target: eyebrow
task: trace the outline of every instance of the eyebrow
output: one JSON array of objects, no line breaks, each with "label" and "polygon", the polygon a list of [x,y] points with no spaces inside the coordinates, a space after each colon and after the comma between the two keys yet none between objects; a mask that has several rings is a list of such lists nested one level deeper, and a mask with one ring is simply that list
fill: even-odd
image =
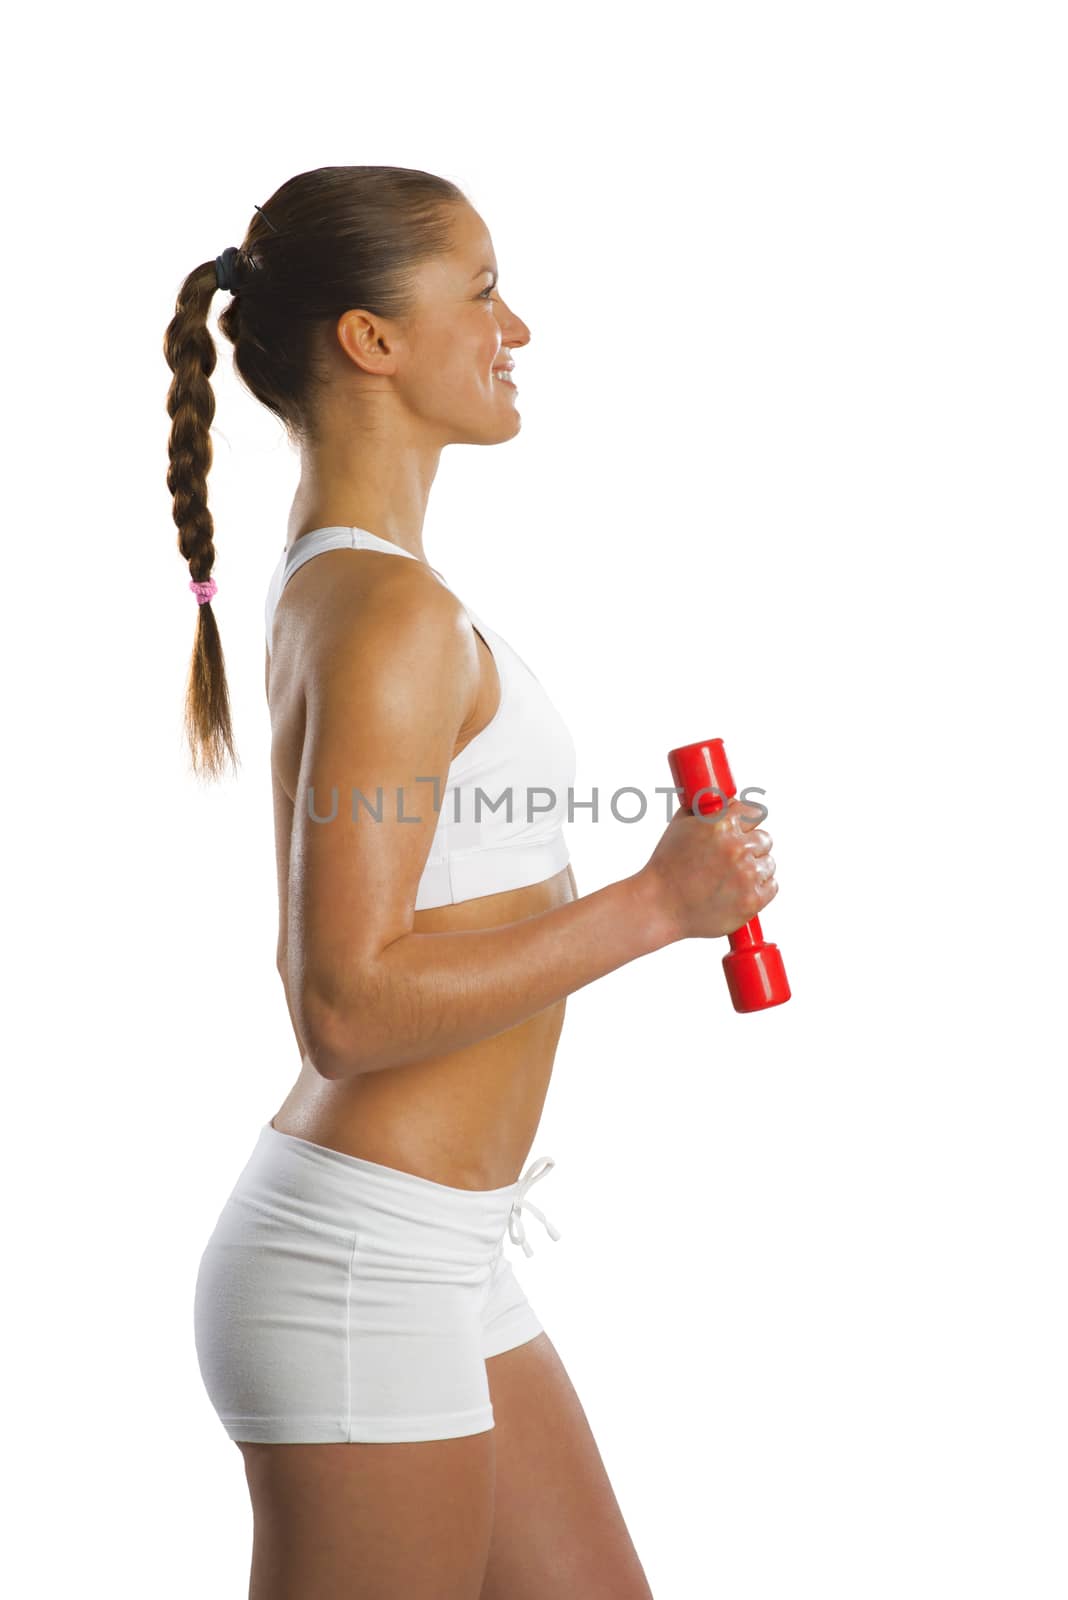
[{"label": "eyebrow", "polygon": [[490,266],[484,266],[477,271],[473,276],[472,281],[485,273],[489,273],[496,277],[497,275],[497,269]]}]

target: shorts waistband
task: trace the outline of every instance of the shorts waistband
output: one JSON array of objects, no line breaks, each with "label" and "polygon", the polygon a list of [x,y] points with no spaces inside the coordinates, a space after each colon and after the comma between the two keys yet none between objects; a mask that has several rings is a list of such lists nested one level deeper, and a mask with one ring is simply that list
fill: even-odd
[{"label": "shorts waistband", "polygon": [[474,1190],[456,1188],[279,1131],[270,1121],[261,1128],[257,1142],[237,1185],[246,1193],[260,1187],[265,1199],[275,1204],[290,1202],[311,1222],[331,1228],[345,1228],[356,1210],[373,1211],[377,1207],[410,1220],[448,1226],[482,1246],[494,1247],[507,1225],[510,1238],[529,1258],[534,1252],[526,1236],[523,1218],[525,1210],[538,1219],[555,1242],[561,1235],[539,1208],[528,1199],[528,1190],[556,1165],[547,1155],[534,1159],[516,1182],[496,1189]]}]

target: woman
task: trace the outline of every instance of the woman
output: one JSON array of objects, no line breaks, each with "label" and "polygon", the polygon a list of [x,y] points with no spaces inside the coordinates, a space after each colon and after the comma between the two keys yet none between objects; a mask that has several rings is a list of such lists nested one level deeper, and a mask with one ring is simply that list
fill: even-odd
[{"label": "woman", "polygon": [[280,918],[277,958],[301,1063],[294,1086],[260,1134],[203,1254],[194,1301],[197,1352],[210,1400],[243,1455],[255,1520],[250,1600],[402,1597],[406,1600],[638,1600],[651,1594],[577,1395],[502,1250],[505,1231],[530,1254],[525,1214],[546,1220],[527,1194],[553,1163],[538,1160],[519,1177],[540,1119],[569,993],[678,938],[723,936],[761,911],[777,891],[769,839],[737,804],[713,827],[679,809],[643,869],[580,899],[561,830],[575,759],[569,732],[528,666],[429,567],[421,542],[429,492],[445,444],[502,444],[521,428],[511,368],[530,331],[499,295],[493,245],[483,221],[453,184],[419,170],[340,166],[297,175],[257,210],[245,243],[188,276],[166,337],[172,428],[169,486],[199,618],[187,706],[194,765],[217,774],[233,746],[221,650],[212,608],[213,524],[206,505],[215,352],[206,321],[217,280],[234,295],[218,320],[245,385],[282,420],[303,462],[286,542],[267,595],[266,691],[270,710]]}]

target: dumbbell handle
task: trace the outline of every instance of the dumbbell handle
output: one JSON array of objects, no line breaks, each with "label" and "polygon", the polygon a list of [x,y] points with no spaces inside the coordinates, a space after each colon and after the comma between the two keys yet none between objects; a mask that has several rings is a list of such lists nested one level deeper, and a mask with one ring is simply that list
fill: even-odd
[{"label": "dumbbell handle", "polygon": [[[729,935],[730,951],[723,959],[723,966],[734,1010],[749,1013],[785,1003],[792,995],[777,945],[764,939],[758,917],[754,917]],[[727,762],[722,739],[714,739],[676,748],[667,753],[674,785],[680,792],[681,804],[692,811],[697,797],[697,813],[708,814],[722,810],[736,794],[736,787]]]}]

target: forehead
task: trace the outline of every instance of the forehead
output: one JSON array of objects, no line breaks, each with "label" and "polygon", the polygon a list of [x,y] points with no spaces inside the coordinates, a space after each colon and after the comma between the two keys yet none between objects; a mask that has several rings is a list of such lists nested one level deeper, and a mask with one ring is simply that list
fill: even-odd
[{"label": "forehead", "polygon": [[497,261],[488,229],[480,216],[466,204],[455,207],[450,222],[451,244],[444,253],[423,262],[417,270],[418,298],[425,308],[440,302],[449,304],[477,291],[479,284],[489,284],[492,280],[479,271],[486,266],[496,275]]},{"label": "forehead", "polygon": [[458,208],[453,231],[454,245],[452,256],[455,266],[469,278],[484,266],[495,272],[497,268],[496,257],[489,231],[484,221],[474,209],[466,205]]}]

